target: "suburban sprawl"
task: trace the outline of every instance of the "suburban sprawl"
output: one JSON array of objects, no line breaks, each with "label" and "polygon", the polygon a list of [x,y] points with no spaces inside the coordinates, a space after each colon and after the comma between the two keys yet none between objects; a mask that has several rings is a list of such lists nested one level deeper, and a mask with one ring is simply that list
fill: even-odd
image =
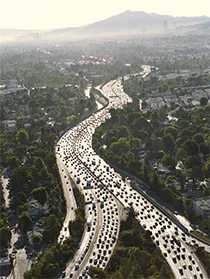
[{"label": "suburban sprawl", "polygon": [[198,34],[184,32],[179,35],[169,33],[159,36],[155,33],[151,36],[139,37],[135,34],[131,37],[107,38],[66,41],[61,35],[56,42],[52,38],[49,32],[44,40],[41,34],[33,35],[37,40],[3,43],[0,47],[0,279],[7,279],[98,279],[210,279],[210,37],[202,32]]}]

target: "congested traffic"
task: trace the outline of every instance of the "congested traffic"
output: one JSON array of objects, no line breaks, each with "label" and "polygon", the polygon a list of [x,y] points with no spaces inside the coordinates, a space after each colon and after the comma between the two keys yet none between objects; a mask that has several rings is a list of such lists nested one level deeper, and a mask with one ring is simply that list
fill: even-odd
[{"label": "congested traffic", "polygon": [[[91,266],[99,267],[105,269],[113,253],[118,237],[123,208],[127,209],[132,208],[139,223],[143,228],[149,232],[154,243],[161,251],[163,256],[170,266],[176,278],[207,278],[206,272],[195,254],[195,246],[202,246],[208,250],[210,249],[208,245],[192,237],[190,233],[177,221],[165,212],[147,196],[140,192],[133,189],[128,181],[124,181],[120,175],[95,153],[92,147],[92,137],[96,128],[110,117],[109,109],[113,109],[121,108],[132,101],[124,92],[121,79],[116,79],[98,88],[108,101],[107,105],[86,119],[77,126],[63,135],[56,146],[56,156],[63,185],[66,199],[68,215],[60,236],[60,241],[69,236],[67,223],[75,217],[74,212],[76,208],[72,187],[77,187],[84,196],[86,206],[85,210],[87,223],[79,249],[72,260],[67,266],[63,274],[63,278],[90,278],[88,271]],[[74,186],[70,181],[74,181]]]}]

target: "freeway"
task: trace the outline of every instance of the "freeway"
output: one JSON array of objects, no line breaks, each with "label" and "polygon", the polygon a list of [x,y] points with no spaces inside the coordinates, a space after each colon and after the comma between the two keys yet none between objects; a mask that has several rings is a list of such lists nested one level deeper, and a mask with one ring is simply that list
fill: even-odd
[{"label": "freeway", "polygon": [[63,172],[67,172],[84,196],[87,204],[86,209],[86,219],[90,221],[91,225],[89,230],[86,228],[84,232],[80,247],[72,262],[68,263],[65,273],[65,278],[89,278],[88,271],[90,266],[105,268],[113,252],[118,237],[120,225],[120,207],[133,208],[137,219],[142,227],[151,233],[152,240],[160,249],[164,257],[169,264],[176,278],[208,278],[206,273],[202,265],[194,253],[193,245],[202,246],[209,250],[209,243],[204,243],[192,237],[186,228],[181,226],[178,220],[165,211],[154,201],[147,195],[140,191],[134,190],[128,183],[124,182],[120,175],[97,155],[92,148],[92,137],[97,127],[110,117],[109,109],[114,108],[121,108],[132,100],[124,93],[120,78],[109,82],[99,88],[101,92],[109,101],[107,105],[86,119],[74,128],[66,132],[59,141],[56,147],[56,152],[57,160],[63,162]]},{"label": "freeway", "polygon": [[[91,221],[91,228],[89,232],[86,229],[83,236],[80,247],[72,262],[68,264],[65,273],[68,278],[78,278],[79,273],[83,274],[87,277],[88,276],[86,267],[87,263],[105,268],[111,256],[118,237],[120,222],[120,206],[113,194],[106,189],[104,189],[93,174],[96,168],[88,169],[86,165],[81,163],[77,155],[82,153],[83,146],[87,147],[92,136],[92,131],[85,131],[85,138],[82,134],[85,128],[88,128],[85,120],[78,130],[78,127],[66,133],[61,139],[56,148],[57,161],[59,164],[63,163],[63,169],[59,169],[61,173],[65,173],[67,171],[76,184],[81,184],[77,185],[84,195],[86,203],[90,202],[93,203],[86,208],[86,219]],[[86,183],[91,180],[92,185],[92,189],[85,189]],[[106,115],[103,110],[99,110],[98,112],[102,118]],[[92,123],[97,123],[97,117],[92,117],[91,119]],[[69,144],[64,146],[62,142],[66,143],[69,139],[74,145]],[[80,146],[79,151],[74,147]],[[73,156],[66,156],[70,154]]]}]

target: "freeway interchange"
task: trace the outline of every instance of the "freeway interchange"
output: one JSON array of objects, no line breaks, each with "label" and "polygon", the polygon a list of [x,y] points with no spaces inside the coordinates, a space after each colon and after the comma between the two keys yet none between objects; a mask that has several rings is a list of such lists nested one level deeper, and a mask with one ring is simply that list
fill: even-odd
[{"label": "freeway interchange", "polygon": [[56,156],[62,181],[67,207],[67,216],[61,233],[59,237],[59,241],[69,237],[68,222],[75,219],[74,212],[76,208],[76,202],[74,201],[71,179],[84,196],[86,204],[85,211],[87,222],[79,248],[72,261],[68,263],[62,277],[65,278],[90,278],[88,273],[90,266],[99,267],[105,269],[113,253],[118,237],[120,226],[120,222],[122,215],[122,208],[132,208],[139,223],[145,230],[150,231],[153,242],[159,247],[162,254],[170,266],[176,278],[200,278],[208,279],[207,275],[202,265],[196,256],[194,246],[201,246],[210,252],[210,246],[195,238],[180,224],[178,220],[163,210],[160,205],[155,202],[142,192],[133,189],[129,183],[124,181],[120,175],[97,155],[92,148],[92,137],[96,128],[110,117],[109,109],[123,108],[128,103],[133,101],[123,91],[121,79],[117,79],[107,83],[103,86],[97,88],[108,100],[107,105],[102,108],[79,124],[79,125],[65,133],[58,142],[56,148]]}]

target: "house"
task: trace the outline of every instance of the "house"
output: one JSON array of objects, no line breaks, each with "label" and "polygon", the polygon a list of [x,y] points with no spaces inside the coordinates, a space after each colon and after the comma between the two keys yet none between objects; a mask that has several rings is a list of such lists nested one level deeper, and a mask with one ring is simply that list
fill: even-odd
[{"label": "house", "polygon": [[168,168],[164,167],[161,163],[155,163],[153,167],[156,171],[157,169],[158,174],[165,176],[170,174],[171,172]]},{"label": "house", "polygon": [[3,127],[10,130],[11,131],[15,131],[16,129],[17,121],[15,120],[4,120],[3,122],[2,120]]},{"label": "house", "polygon": [[31,126],[31,123],[25,123],[24,126],[24,128],[28,129],[31,128],[32,124]]},{"label": "house", "polygon": [[161,108],[166,105],[166,104],[163,99],[162,97],[158,97],[154,98],[148,98],[146,101],[147,104],[151,109],[156,110],[157,110]]},{"label": "house", "polygon": [[175,166],[176,170],[183,171],[185,169],[184,165],[182,161],[178,161],[176,167]]}]

